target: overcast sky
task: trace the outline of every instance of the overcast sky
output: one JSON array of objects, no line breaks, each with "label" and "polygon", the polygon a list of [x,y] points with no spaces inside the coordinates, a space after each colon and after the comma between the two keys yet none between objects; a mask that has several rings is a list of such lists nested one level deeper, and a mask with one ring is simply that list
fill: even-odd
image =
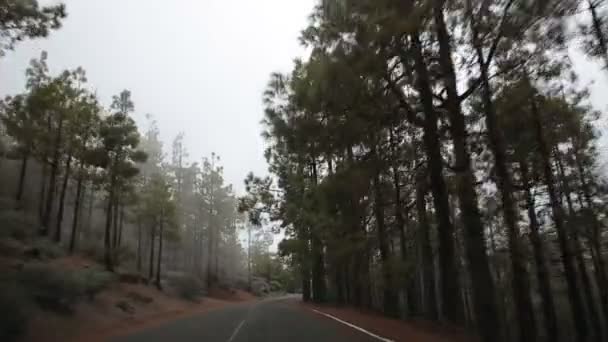
[{"label": "overcast sky", "polygon": [[181,131],[185,132],[190,157],[197,160],[214,152],[221,156],[227,181],[242,189],[242,181],[249,170],[263,175],[267,169],[263,154],[263,144],[259,122],[264,115],[260,97],[272,71],[289,71],[294,58],[303,53],[297,39],[316,0],[126,0],[64,0],[69,14],[62,28],[46,39],[21,43],[16,50],[0,60],[0,95],[17,93],[24,88],[24,72],[30,59],[38,56],[43,49],[49,52],[49,67],[54,72],[81,66],[86,69],[90,84],[96,89],[103,103],[109,106],[112,96],[124,89],[131,89],[136,108],[136,119],[143,127],[146,113],[152,114],[158,122],[166,149],[170,149],[171,139]]},{"label": "overcast sky", "polygon": [[[105,0],[65,0],[69,14],[63,28],[47,39],[24,42],[0,61],[0,95],[16,93],[24,88],[24,72],[30,59],[39,56],[41,50],[49,51],[49,64],[53,72],[81,66],[87,70],[89,81],[105,105],[109,104],[111,96],[126,88],[132,91],[136,108],[136,119],[143,126],[145,113],[151,113],[158,122],[166,149],[179,131],[184,131],[191,158],[197,160],[214,152],[221,156],[227,181],[242,189],[242,181],[249,170],[263,175],[266,171],[259,123],[263,114],[261,96],[271,71],[289,71],[294,58],[304,53],[297,39],[316,0]],[[592,100],[597,109],[608,110],[608,78],[596,65],[579,56],[575,56],[576,66],[585,85],[594,79]]]}]

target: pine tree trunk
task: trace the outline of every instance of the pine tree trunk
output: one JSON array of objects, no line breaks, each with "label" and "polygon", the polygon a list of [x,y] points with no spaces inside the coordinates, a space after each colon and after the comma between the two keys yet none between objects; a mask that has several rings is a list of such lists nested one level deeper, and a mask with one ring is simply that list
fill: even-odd
[{"label": "pine tree trunk", "polygon": [[[493,94],[488,73],[488,66],[485,60],[481,46],[476,42],[478,38],[474,37],[482,83],[482,96],[485,112],[485,121],[488,132],[489,144],[494,157],[494,167],[497,177],[497,187],[501,195],[502,208],[504,220],[506,226],[512,271],[512,286],[516,311],[519,323],[519,341],[524,342],[531,342],[537,340],[537,330],[531,296],[529,277],[518,225],[518,214],[513,196],[514,189],[512,177],[509,170],[503,133],[497,123],[495,106],[492,98]],[[473,31],[477,36],[475,24],[473,24]]]},{"label": "pine tree trunk", "polygon": [[[314,228],[311,231],[311,247],[313,260],[312,271],[312,293],[313,301],[320,303],[324,302],[326,289],[325,280],[325,264],[323,252],[323,244]],[[315,158],[312,159],[312,181],[313,187],[317,187],[317,181],[318,177],[317,170],[317,163]]]},{"label": "pine tree trunk", "polygon": [[124,224],[124,219],[125,213],[124,204],[121,204],[120,207],[119,221],[118,232],[118,241],[117,245],[120,247],[122,243],[123,228]]},{"label": "pine tree trunk", "polygon": [[608,42],[605,36],[602,21],[597,12],[597,4],[593,3],[593,0],[587,0],[592,19],[592,29],[601,53],[605,63],[605,68],[608,68]]},{"label": "pine tree trunk", "polygon": [[65,173],[61,190],[59,201],[59,207],[56,220],[55,234],[54,238],[55,242],[60,243],[62,236],[62,229],[63,217],[65,205],[65,199],[70,176],[71,174],[71,166],[72,156],[70,151],[67,157],[65,168]]},{"label": "pine tree trunk", "polygon": [[454,245],[454,226],[450,219],[450,210],[447,186],[443,177],[443,159],[441,153],[441,144],[438,131],[437,116],[434,106],[429,74],[422,53],[422,46],[417,32],[412,35],[412,41],[416,73],[418,77],[417,86],[425,115],[423,140],[428,161],[431,191],[433,198],[433,202],[438,222],[440,285],[443,318],[455,323],[462,322],[464,317],[459,278],[459,269],[456,264]]},{"label": "pine tree trunk", "polygon": [[79,173],[78,171],[78,176],[76,193],[72,224],[71,234],[69,248],[69,253],[72,254],[75,249],[77,232],[79,217],[80,217],[82,197],[83,183],[83,179],[84,165],[85,164],[81,163]]},{"label": "pine tree trunk", "polygon": [[42,172],[40,180],[39,194],[38,195],[39,199],[38,206],[38,213],[41,223],[44,218],[45,197],[46,197],[48,169],[48,161],[45,155],[42,159]]},{"label": "pine tree trunk", "polygon": [[385,205],[381,188],[379,170],[376,170],[373,181],[374,195],[374,215],[376,220],[376,224],[380,254],[382,265],[381,265],[384,283],[383,290],[383,305],[384,313],[390,317],[399,317],[398,306],[398,297],[393,288],[393,277],[390,265],[390,254],[388,248],[384,215],[384,207]]},{"label": "pine tree trunk", "polygon": [[540,225],[538,221],[535,209],[535,202],[531,191],[531,187],[528,172],[528,166],[526,161],[522,159],[519,163],[522,183],[525,191],[525,198],[529,222],[530,233],[529,237],[533,250],[540,293],[542,300],[542,307],[544,327],[547,341],[557,341],[559,336],[555,305],[553,298],[553,292],[551,288],[551,278],[546,259],[546,254],[540,234]]},{"label": "pine tree trunk", "polygon": [[161,284],[161,264],[162,260],[163,242],[164,219],[162,208],[161,210],[160,216],[159,231],[159,240],[158,255],[157,262],[156,279],[156,283],[155,281],[156,286],[159,290],[162,289]]},{"label": "pine tree trunk", "polygon": [[[48,232],[48,229],[45,233],[45,228],[41,225],[44,221],[45,211],[45,207],[47,191],[48,161],[51,147],[47,146],[41,159],[42,167],[42,173],[40,181],[39,199],[38,206],[38,212],[41,224],[40,234],[45,236]],[[48,134],[51,135],[51,120],[50,115],[47,119],[47,126]]]},{"label": "pine tree trunk", "polygon": [[[584,291],[583,292],[587,305],[587,311],[593,330],[591,333],[592,340],[602,340],[602,330],[598,311],[596,306],[596,302],[593,293],[593,289],[584,258],[582,245],[579,236],[579,232],[570,229],[569,233],[570,233],[574,249],[574,252],[578,269],[580,273],[581,280]],[[568,218],[570,219],[576,215],[571,197],[571,191],[558,150],[554,147],[554,156],[561,185],[561,191],[566,200],[568,208]]]},{"label": "pine tree trunk", "polygon": [[112,212],[114,196],[114,176],[112,179],[108,196],[108,201],[106,211],[106,217],[104,239],[104,258],[106,269],[109,271],[113,271],[113,266],[112,255],[111,248],[112,250],[111,241],[111,234]]},{"label": "pine tree trunk", "polygon": [[601,235],[600,233],[601,225],[596,216],[596,209],[592,199],[588,183],[585,176],[585,171],[578,151],[575,156],[575,160],[586,205],[588,210],[593,217],[591,236],[588,240],[592,254],[596,279],[601,299],[602,309],[606,326],[608,327],[608,279],[607,279],[605,263],[601,251]]},{"label": "pine tree trunk", "polygon": [[115,252],[116,251],[118,247],[118,242],[119,234],[118,230],[119,224],[119,209],[121,198],[120,200],[120,196],[117,192],[115,195],[115,199],[113,209],[113,216],[112,220],[113,232],[113,241],[112,245]]},{"label": "pine tree trunk", "polygon": [[426,209],[426,181],[423,175],[420,175],[416,185],[416,209],[419,223],[418,232],[420,243],[422,262],[422,270],[424,286],[424,304],[428,320],[437,320],[437,306],[435,290],[435,272],[432,247],[430,240],[430,227],[428,220]]},{"label": "pine tree trunk", "polygon": [[58,170],[61,157],[62,130],[63,128],[63,120],[61,119],[58,126],[56,135],[54,143],[54,153],[53,160],[51,164],[51,170],[48,193],[46,198],[46,202],[43,217],[41,231],[41,235],[47,236],[49,232],[49,226],[51,222],[53,203],[55,199],[55,194]]},{"label": "pine tree trunk", "polygon": [[137,258],[136,262],[137,272],[141,274],[142,266],[142,228],[141,217],[140,219],[138,215],[137,224]]},{"label": "pine tree trunk", "polygon": [[87,220],[86,233],[90,233],[92,229],[93,220],[93,211],[95,203],[95,189],[92,181],[91,180],[89,195]]},{"label": "pine tree trunk", "polygon": [[149,273],[148,278],[151,282],[154,278],[154,252],[155,238],[155,234],[156,224],[155,224],[151,227],[150,232],[150,237],[149,264]]},{"label": "pine tree trunk", "polygon": [[553,172],[550,159],[550,151],[544,136],[542,122],[534,93],[532,92],[530,96],[533,123],[536,135],[536,140],[538,145],[539,155],[541,159],[544,177],[547,188],[555,226],[557,232],[567,284],[569,301],[571,306],[572,317],[575,325],[576,335],[576,341],[582,342],[587,340],[588,336],[588,332],[585,319],[585,312],[577,281],[578,278],[571,247],[565,225],[564,219],[565,215],[557,194]]},{"label": "pine tree trunk", "polygon": [[215,281],[216,276],[213,272],[213,262],[214,258],[213,257],[216,252],[213,248],[215,244],[214,242],[215,236],[215,228],[212,223],[213,212],[214,194],[214,186],[212,181],[210,181],[211,187],[210,195],[209,208],[208,226],[207,230],[208,234],[207,255],[208,255],[207,266],[207,283],[208,289],[211,289]]},{"label": "pine tree trunk", "polygon": [[21,165],[18,186],[15,198],[18,206],[21,201],[24,189],[25,181],[27,173],[28,164],[30,152],[29,154],[29,151],[23,154]]}]

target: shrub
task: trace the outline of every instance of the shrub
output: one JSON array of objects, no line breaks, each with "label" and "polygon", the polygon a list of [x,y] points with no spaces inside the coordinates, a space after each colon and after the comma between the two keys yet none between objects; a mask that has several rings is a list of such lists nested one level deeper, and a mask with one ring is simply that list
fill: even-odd
[{"label": "shrub", "polygon": [[280,282],[276,280],[272,280],[270,283],[270,288],[272,292],[278,292],[283,291],[283,286]]},{"label": "shrub", "polygon": [[25,331],[27,323],[27,308],[29,305],[27,298],[21,289],[15,284],[10,282],[0,284],[0,308],[3,308],[0,311],[0,341],[14,341]]},{"label": "shrub", "polygon": [[176,291],[179,296],[184,299],[191,300],[195,300],[203,294],[203,288],[201,283],[199,279],[193,276],[189,275],[182,275],[180,276],[176,276],[170,280],[171,285]]},{"label": "shrub", "polygon": [[105,289],[116,280],[116,276],[112,273],[104,270],[92,268],[78,270],[73,275],[79,289],[80,294],[86,296],[89,300],[93,300],[98,293]]},{"label": "shrub", "polygon": [[35,235],[37,226],[36,220],[22,212],[14,210],[8,210],[6,211],[0,211],[0,238],[6,238],[8,237],[23,241]]},{"label": "shrub", "polygon": [[29,293],[37,304],[43,309],[65,314],[70,314],[73,310],[73,306],[82,293],[82,289],[77,280],[72,273],[45,265],[29,265],[24,267],[22,271],[19,272],[18,277],[20,283],[25,291]]},{"label": "shrub", "polygon": [[32,250],[36,250],[40,258],[45,259],[53,259],[61,257],[66,255],[64,249],[60,245],[53,242],[47,239],[37,239],[32,245]]},{"label": "shrub", "polygon": [[252,288],[251,290],[255,296],[262,296],[267,295],[270,291],[270,285],[264,280],[260,278],[254,278],[252,281]]}]

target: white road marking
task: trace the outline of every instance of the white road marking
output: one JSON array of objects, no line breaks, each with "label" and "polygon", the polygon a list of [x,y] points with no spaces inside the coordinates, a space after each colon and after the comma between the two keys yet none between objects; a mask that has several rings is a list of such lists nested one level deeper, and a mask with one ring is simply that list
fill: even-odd
[{"label": "white road marking", "polygon": [[326,313],[313,309],[311,310],[317,313],[330,318],[350,327],[354,329],[364,333],[381,341],[386,342],[395,342],[395,341],[379,336],[375,334],[357,326]]},{"label": "white road marking", "polygon": [[230,338],[229,338],[227,342],[232,342],[237,335],[241,328],[245,322],[245,320],[244,320],[240,322],[240,323],[234,331]]}]

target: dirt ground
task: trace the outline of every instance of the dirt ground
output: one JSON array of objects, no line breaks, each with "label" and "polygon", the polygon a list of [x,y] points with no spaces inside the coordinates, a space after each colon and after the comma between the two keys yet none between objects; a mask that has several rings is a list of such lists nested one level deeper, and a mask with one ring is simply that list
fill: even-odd
[{"label": "dirt ground", "polygon": [[406,321],[388,318],[372,312],[366,312],[351,308],[342,307],[322,306],[305,303],[302,303],[307,309],[320,311],[362,328],[379,336],[396,341],[419,342],[478,342],[479,340],[463,330],[458,328],[422,321]]},{"label": "dirt ground", "polygon": [[[63,315],[37,310],[31,313],[26,335],[20,340],[24,342],[78,342],[103,341],[110,337],[134,331],[175,319],[220,308],[240,302],[256,300],[254,296],[249,293],[238,290],[232,290],[212,289],[207,297],[201,298],[198,302],[186,301],[158,290],[154,287],[138,284],[117,283],[97,295],[92,302],[82,302],[76,305],[73,315]],[[91,261],[78,256],[58,259],[50,262],[66,269],[76,269],[90,266]]]},{"label": "dirt ground", "polygon": [[[69,316],[63,316],[47,312],[39,311],[35,312],[29,324],[28,332],[22,342],[78,342],[103,341],[110,337],[153,326],[175,319],[220,308],[244,301],[255,300],[255,297],[237,290],[233,297],[221,299],[206,297],[195,303],[170,297],[152,287],[142,285],[120,284],[100,294],[93,303],[82,303],[77,306],[74,314]],[[134,312],[128,313],[117,307],[118,302],[128,302]],[[154,299],[149,303],[142,303],[132,299],[134,293],[144,297]]]}]

